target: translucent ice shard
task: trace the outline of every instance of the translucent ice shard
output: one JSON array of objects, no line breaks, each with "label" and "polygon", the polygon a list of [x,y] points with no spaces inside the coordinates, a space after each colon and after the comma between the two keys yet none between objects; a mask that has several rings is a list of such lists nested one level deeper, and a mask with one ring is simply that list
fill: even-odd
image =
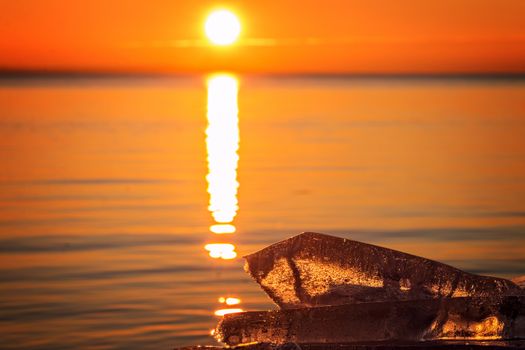
[{"label": "translucent ice shard", "polygon": [[256,342],[265,342],[280,344],[291,342],[296,343],[342,343],[390,341],[453,340],[488,340],[517,339],[525,337],[525,297],[509,296],[501,298],[473,298],[469,297],[386,302],[375,302],[307,308],[241,313],[226,315],[216,328],[215,335],[217,339],[231,346]]},{"label": "translucent ice shard", "polygon": [[438,262],[393,250],[342,238],[316,233],[307,232],[272,245],[246,257],[246,269],[276,303],[282,308],[291,308],[347,304],[358,302],[431,299],[453,297],[485,297],[507,295],[523,295],[523,291],[515,284],[508,280],[471,274]]}]

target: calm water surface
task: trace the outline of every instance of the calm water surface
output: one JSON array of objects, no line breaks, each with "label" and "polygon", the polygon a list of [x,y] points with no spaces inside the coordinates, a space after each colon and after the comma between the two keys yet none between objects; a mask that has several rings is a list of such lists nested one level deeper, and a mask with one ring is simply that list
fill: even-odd
[{"label": "calm water surface", "polygon": [[136,79],[4,80],[0,85],[0,349],[162,349],[191,344],[215,344],[209,333],[219,319],[214,313],[233,308],[247,310],[276,308],[244,271],[241,256],[302,231],[319,231],[382,245],[446,262],[473,272],[508,277],[525,274],[525,85],[524,81],[436,79],[271,79],[216,76],[206,79]]}]

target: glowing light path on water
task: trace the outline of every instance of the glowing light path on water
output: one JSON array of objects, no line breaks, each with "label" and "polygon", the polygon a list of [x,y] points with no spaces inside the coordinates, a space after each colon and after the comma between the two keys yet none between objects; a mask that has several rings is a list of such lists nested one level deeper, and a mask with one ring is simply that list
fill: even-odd
[{"label": "glowing light path on water", "polygon": [[215,311],[214,314],[217,316],[223,316],[227,314],[229,314],[242,312],[245,310],[238,308],[232,308],[230,309],[220,309]]},{"label": "glowing light path on water", "polygon": [[235,226],[230,224],[216,224],[211,226],[210,227],[210,231],[216,234],[223,234],[234,233],[236,230]]},{"label": "glowing light path on water", "polygon": [[[238,107],[237,97],[238,93],[238,82],[236,78],[230,75],[222,74],[213,76],[207,80],[208,97],[207,112],[208,126],[206,130],[206,138],[208,169],[208,173],[206,177],[210,199],[208,208],[215,222],[210,228],[211,233],[218,235],[230,235],[236,232],[236,228],[233,222],[239,208],[237,196],[238,187],[237,174],[239,142]],[[204,248],[212,259],[233,260],[237,257],[235,244],[227,243],[222,238],[221,243],[207,243]],[[231,313],[244,312],[238,306],[242,299],[231,296],[223,297],[217,299],[222,306],[213,313],[220,317]]]},{"label": "glowing light path on water", "polygon": [[[237,193],[239,185],[237,175],[239,140],[238,107],[237,97],[238,93],[238,81],[233,75],[222,74],[210,77],[207,82],[208,95],[207,112],[208,126],[206,130],[206,138],[208,169],[208,173],[206,177],[210,199],[208,208],[215,222],[210,228],[211,233],[222,235],[235,233],[236,229],[232,223],[238,211]],[[236,258],[235,245],[228,243],[208,243],[205,248],[208,252],[210,257],[217,259],[231,260]]]},{"label": "glowing light path on water", "polygon": [[237,257],[237,253],[234,251],[235,247],[233,244],[225,243],[212,243],[205,245],[205,250],[209,251],[209,256],[216,259],[220,258],[225,260],[229,260],[233,259]]},{"label": "glowing light path on water", "polygon": [[225,224],[231,223],[236,215],[238,209],[237,192],[239,185],[237,181],[237,172],[239,141],[238,112],[237,101],[238,83],[235,77],[228,75],[215,75],[208,80],[208,126],[206,132],[206,141],[208,156],[208,168],[209,172],[206,178],[208,183],[208,192],[210,196],[209,210],[217,223]]}]

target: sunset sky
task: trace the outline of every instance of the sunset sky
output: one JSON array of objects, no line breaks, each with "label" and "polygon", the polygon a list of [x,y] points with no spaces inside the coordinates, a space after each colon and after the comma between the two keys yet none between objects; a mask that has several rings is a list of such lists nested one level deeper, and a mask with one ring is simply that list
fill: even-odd
[{"label": "sunset sky", "polygon": [[[0,68],[4,70],[39,70],[191,73],[223,70],[262,73],[391,73],[525,72],[525,0],[366,1],[362,0],[328,1],[212,1],[134,0],[1,0],[0,5]],[[205,39],[203,27],[205,18],[214,8],[227,8],[239,15],[242,25],[242,32],[238,42],[230,47],[215,47]]]}]

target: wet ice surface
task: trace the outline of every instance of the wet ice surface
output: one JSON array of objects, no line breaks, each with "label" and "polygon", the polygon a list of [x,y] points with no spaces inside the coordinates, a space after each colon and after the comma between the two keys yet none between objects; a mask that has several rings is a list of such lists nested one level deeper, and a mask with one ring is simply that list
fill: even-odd
[{"label": "wet ice surface", "polygon": [[336,237],[315,233],[307,232],[272,245],[246,257],[246,269],[276,303],[283,309],[292,308],[379,301],[416,300],[465,297],[494,297],[504,295],[520,295],[524,292],[514,283],[505,279],[471,274],[441,263],[390,249]]},{"label": "wet ice surface", "polygon": [[255,342],[269,342],[279,344],[290,342],[303,343],[335,343],[381,341],[406,341],[467,340],[488,341],[506,339],[519,339],[525,337],[525,297],[509,296],[501,298],[454,298],[405,301],[359,303],[344,305],[256,312],[249,312],[227,315],[219,324],[216,331],[216,337],[230,346]]},{"label": "wet ice surface", "polygon": [[494,341],[525,338],[525,294],[519,285],[523,284],[523,277],[515,279],[517,284],[505,279],[474,275],[438,262],[377,246],[317,233],[307,232],[272,245],[246,257],[246,269],[282,310],[237,313],[225,316],[216,328],[215,337],[230,346],[253,343],[294,344],[326,343],[331,344],[374,342],[464,341]]},{"label": "wet ice surface", "polygon": [[[329,344],[325,343],[288,343],[282,344],[262,343],[243,345],[240,347],[233,347],[230,349],[257,350],[479,350],[497,350],[520,349],[525,347],[525,341],[516,341],[471,341],[467,342],[455,341],[440,341],[418,342],[370,342]],[[219,350],[223,348],[217,346],[209,346],[204,348],[200,346],[190,346],[179,350]]]}]

